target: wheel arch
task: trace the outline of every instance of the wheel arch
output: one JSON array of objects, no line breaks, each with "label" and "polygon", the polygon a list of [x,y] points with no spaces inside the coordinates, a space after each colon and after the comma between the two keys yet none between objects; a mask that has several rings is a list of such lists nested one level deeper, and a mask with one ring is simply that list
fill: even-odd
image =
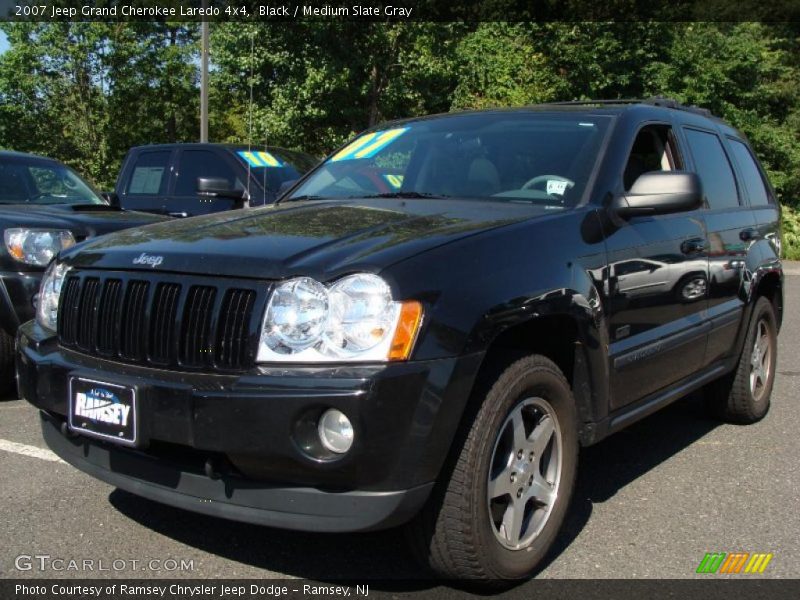
[{"label": "wheel arch", "polygon": [[472,403],[480,403],[487,389],[505,368],[522,357],[534,354],[542,355],[553,361],[561,370],[571,387],[582,426],[580,433],[582,442],[588,444],[594,440],[596,423],[606,417],[608,404],[607,392],[608,370],[607,362],[604,358],[607,345],[601,324],[603,320],[598,297],[590,293],[588,298],[576,292],[562,289],[544,295],[542,301],[515,312],[514,319],[505,314],[501,320],[496,320],[489,333],[484,330],[485,352],[475,379]]}]

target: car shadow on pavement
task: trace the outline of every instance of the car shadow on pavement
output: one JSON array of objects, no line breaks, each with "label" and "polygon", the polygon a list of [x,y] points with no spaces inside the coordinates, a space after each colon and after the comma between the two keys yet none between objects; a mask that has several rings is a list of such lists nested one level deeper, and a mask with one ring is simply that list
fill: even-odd
[{"label": "car shadow on pavement", "polygon": [[571,505],[560,535],[548,556],[540,567],[542,571],[563,552],[581,532],[591,516],[594,504],[602,503],[612,498],[618,491],[702,438],[722,423],[708,416],[704,408],[701,393],[694,393],[672,404],[660,411],[594,445],[581,450],[578,475]]},{"label": "car shadow on pavement", "polygon": [[[380,532],[356,534],[329,534],[286,531],[234,522],[184,511],[143,499],[121,490],[114,490],[109,497],[111,504],[124,515],[159,534],[222,558],[275,573],[321,581],[370,581],[373,589],[404,590],[426,589],[439,584],[415,563],[404,542],[403,532],[398,529]],[[593,504],[608,501],[619,490],[704,436],[719,424],[704,416],[698,396],[690,396],[596,445],[582,450],[579,473],[572,505],[561,533],[553,549],[539,569],[544,569],[561,554],[580,533],[591,516]],[[196,576],[207,577],[201,560]],[[213,576],[227,576],[217,570]]]}]

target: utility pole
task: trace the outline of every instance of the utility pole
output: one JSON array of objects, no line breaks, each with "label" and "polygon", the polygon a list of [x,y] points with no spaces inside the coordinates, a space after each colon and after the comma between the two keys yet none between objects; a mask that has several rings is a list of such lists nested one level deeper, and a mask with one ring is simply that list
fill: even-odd
[{"label": "utility pole", "polygon": [[[208,76],[209,54],[209,23],[205,16],[201,24],[201,67],[200,90],[200,142],[204,143],[208,142]],[[204,9],[208,7],[208,0],[203,0],[202,5]]]}]

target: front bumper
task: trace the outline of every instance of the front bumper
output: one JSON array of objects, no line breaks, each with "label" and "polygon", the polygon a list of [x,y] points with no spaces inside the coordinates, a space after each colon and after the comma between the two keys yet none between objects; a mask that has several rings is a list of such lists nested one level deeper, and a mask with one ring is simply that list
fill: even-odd
[{"label": "front bumper", "polygon": [[[34,322],[19,328],[17,368],[21,396],[41,409],[46,443],[65,461],[108,483],[154,500],[221,517],[287,528],[321,531],[353,531],[390,527],[410,518],[425,502],[449,449],[482,356],[478,355],[432,361],[347,367],[259,368],[242,375],[194,374],[125,365],[64,350]],[[67,413],[69,378],[75,376],[137,387],[140,446],[132,449],[70,433],[63,424]],[[302,441],[303,424],[331,406],[344,412],[352,421],[356,436],[352,450],[339,458],[319,458]]]}]

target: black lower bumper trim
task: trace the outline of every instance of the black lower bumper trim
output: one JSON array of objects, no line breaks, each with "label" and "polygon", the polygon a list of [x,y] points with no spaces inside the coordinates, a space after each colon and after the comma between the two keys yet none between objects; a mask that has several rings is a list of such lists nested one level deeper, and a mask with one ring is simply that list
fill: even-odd
[{"label": "black lower bumper trim", "polygon": [[174,467],[133,451],[80,437],[67,438],[61,433],[58,423],[42,412],[42,427],[45,442],[63,460],[92,476],[131,493],[162,503],[203,514],[244,522],[287,529],[323,532],[350,532],[383,529],[398,525],[408,520],[421,508],[431,491],[433,482],[407,490],[380,492],[329,492],[307,487],[281,487],[234,478],[211,479],[201,474],[182,472],[176,479]]}]

